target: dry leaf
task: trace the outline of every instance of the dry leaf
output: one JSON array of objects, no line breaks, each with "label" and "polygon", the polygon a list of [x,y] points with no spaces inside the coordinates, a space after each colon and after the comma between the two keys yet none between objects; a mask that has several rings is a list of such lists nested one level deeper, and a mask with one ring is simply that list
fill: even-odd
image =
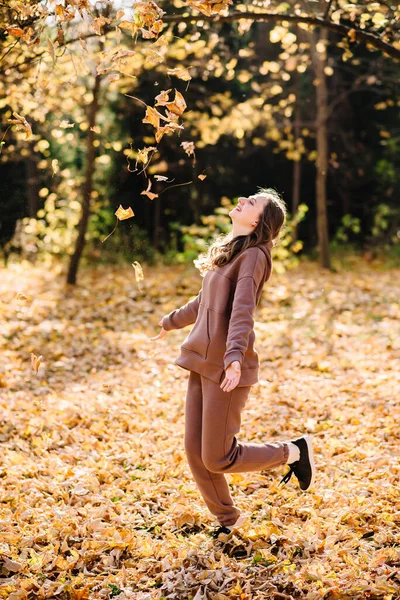
[{"label": "dry leaf", "polygon": [[181,67],[177,67],[175,68],[166,70],[168,75],[173,75],[184,81],[190,81],[192,78],[189,72],[188,68]]},{"label": "dry leaf", "polygon": [[56,59],[54,46],[49,37],[47,40],[47,41],[49,52],[53,60],[53,64],[54,63]]},{"label": "dry leaf", "polygon": [[18,293],[15,299],[18,301],[23,302],[29,301],[28,300],[28,299],[24,294],[20,293]]},{"label": "dry leaf", "polygon": [[121,204],[115,213],[114,213],[120,221],[128,219],[134,216],[134,213],[131,207],[129,207],[126,209],[124,209]]},{"label": "dry leaf", "polygon": [[25,131],[26,135],[26,139],[29,139],[32,135],[32,131],[31,126],[24,117],[20,115],[16,112],[13,112],[14,119],[7,119],[7,121],[16,125],[16,128],[19,132],[20,130]]},{"label": "dry leaf", "polygon": [[137,151],[137,156],[136,165],[138,161],[144,163],[142,164],[147,164],[149,161],[149,153],[152,152],[157,151],[157,147],[146,147]]},{"label": "dry leaf", "polygon": [[158,197],[158,194],[153,193],[149,191],[151,189],[152,185],[152,183],[150,179],[149,178],[147,189],[142,191],[141,194],[141,195],[145,195],[151,200],[152,200]]},{"label": "dry leaf", "polygon": [[168,108],[168,111],[180,117],[186,108],[187,106],[183,96],[179,91],[175,90],[175,98],[173,102],[168,102],[164,105]]},{"label": "dry leaf", "polygon": [[91,23],[91,27],[95,30],[96,34],[101,35],[102,35],[102,33],[101,29],[104,25],[109,23],[111,22],[111,18],[107,18],[103,16],[100,16],[92,21]]},{"label": "dry leaf", "polygon": [[131,265],[134,267],[135,271],[135,277],[138,284],[144,279],[143,271],[141,266],[139,262],[137,261],[136,261]]},{"label": "dry leaf", "polygon": [[155,98],[155,106],[159,105],[164,106],[170,102],[169,97],[169,93],[173,90],[171,89],[167,89],[169,90],[164,90],[159,93]]},{"label": "dry leaf", "polygon": [[20,37],[24,35],[24,31],[22,29],[14,27],[6,27],[7,32],[15,37]]},{"label": "dry leaf", "polygon": [[31,353],[31,366],[33,370],[37,373],[41,362],[42,356],[41,354],[38,358],[34,353]]},{"label": "dry leaf", "polygon": [[145,116],[142,120],[143,123],[148,123],[152,124],[155,128],[158,128],[160,123],[160,119],[162,119],[166,121],[168,121],[169,120],[165,117],[154,108],[149,106],[146,107],[146,112]]},{"label": "dry leaf", "polygon": [[75,126],[75,123],[71,123],[67,120],[62,120],[60,123],[59,127],[64,129],[69,128],[71,128]]},{"label": "dry leaf", "polygon": [[228,5],[233,4],[233,0],[224,0],[220,1],[210,0],[186,0],[189,5],[207,16],[211,16],[219,13],[224,10],[228,10]]},{"label": "dry leaf", "polygon": [[186,153],[189,157],[195,154],[195,147],[194,142],[182,142],[181,145]]},{"label": "dry leaf", "polygon": [[179,125],[176,123],[172,122],[162,127],[159,127],[156,132],[155,136],[157,144],[158,143],[159,143],[163,136],[166,134],[172,133],[179,129],[184,129],[183,125]]}]

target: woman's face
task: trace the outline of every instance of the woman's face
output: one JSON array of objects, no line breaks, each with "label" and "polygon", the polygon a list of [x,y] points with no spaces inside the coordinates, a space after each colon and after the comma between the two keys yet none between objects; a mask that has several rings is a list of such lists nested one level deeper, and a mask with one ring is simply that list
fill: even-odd
[{"label": "woman's face", "polygon": [[251,195],[247,197],[242,196],[238,198],[238,204],[229,214],[234,223],[254,228],[262,214],[266,203],[268,200],[265,196],[259,195]]}]

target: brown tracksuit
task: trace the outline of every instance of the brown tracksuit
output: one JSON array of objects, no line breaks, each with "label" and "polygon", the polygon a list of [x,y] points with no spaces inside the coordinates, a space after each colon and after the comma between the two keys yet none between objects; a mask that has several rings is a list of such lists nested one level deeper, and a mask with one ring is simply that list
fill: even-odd
[{"label": "brown tracksuit", "polygon": [[[240,431],[241,415],[252,385],[258,382],[259,363],[258,354],[254,347],[255,336],[253,314],[259,302],[264,284],[270,277],[272,270],[272,260],[269,246],[258,246],[249,248],[235,256],[229,263],[206,273],[201,290],[196,298],[165,316],[162,323],[165,330],[179,329],[194,323],[194,327],[181,345],[181,351],[174,363],[190,371],[185,408],[185,449],[189,465],[197,485],[211,513],[215,515],[221,525],[233,525],[241,513],[233,504],[224,474],[271,469],[285,463],[288,457],[288,445],[283,442],[259,444],[238,442],[236,435]],[[225,375],[225,371],[234,360],[241,363],[241,376],[238,385],[230,392],[224,392],[220,387]]]}]

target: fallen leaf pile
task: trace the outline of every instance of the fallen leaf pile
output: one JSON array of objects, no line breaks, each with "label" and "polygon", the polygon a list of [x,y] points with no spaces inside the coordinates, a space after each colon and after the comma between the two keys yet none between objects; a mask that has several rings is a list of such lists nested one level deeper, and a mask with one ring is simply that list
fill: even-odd
[{"label": "fallen leaf pile", "polygon": [[[168,311],[183,305],[198,292],[202,280],[194,268],[182,266],[145,267],[139,290],[134,269],[100,266],[82,270],[79,287],[65,287],[65,270],[12,264],[0,273],[0,291],[0,598],[15,600],[56,598],[77,600],[111,598],[145,600],[156,598],[239,600],[278,598],[395,600],[400,595],[400,405],[399,270],[387,271],[361,262],[352,269],[329,273],[308,262],[283,276],[275,273],[266,285],[255,319],[256,346],[260,359],[260,382],[253,386],[242,419],[239,441],[262,442],[291,439],[306,432],[313,433],[318,472],[313,490],[302,494],[293,478],[282,490],[276,485],[286,469],[226,475],[237,506],[251,517],[230,540],[213,540],[209,534],[217,523],[206,507],[192,478],[184,452],[184,406],[188,373],[172,363],[189,329],[172,331],[156,343],[148,340],[160,331],[157,323]],[[32,369],[31,354],[42,359],[37,373]]]}]

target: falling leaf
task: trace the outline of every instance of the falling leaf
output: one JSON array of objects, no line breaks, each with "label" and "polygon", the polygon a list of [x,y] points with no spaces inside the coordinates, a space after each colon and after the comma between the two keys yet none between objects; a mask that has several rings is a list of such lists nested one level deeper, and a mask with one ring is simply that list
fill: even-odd
[{"label": "falling leaf", "polygon": [[168,111],[178,116],[182,115],[187,106],[183,96],[179,91],[175,90],[175,98],[173,102],[168,102],[164,105],[168,108]]},{"label": "falling leaf", "polygon": [[148,196],[149,199],[152,200],[158,197],[158,194],[153,193],[149,191],[151,189],[152,185],[152,183],[150,179],[149,178],[147,189],[142,191],[140,195],[144,195]]},{"label": "falling leaf", "polygon": [[100,134],[101,132],[101,128],[98,126],[92,126],[94,127],[90,127],[90,130],[97,134]]},{"label": "falling leaf", "polygon": [[348,36],[352,42],[355,42],[356,40],[356,30],[354,29],[350,29],[348,32]]},{"label": "falling leaf", "polygon": [[172,122],[162,127],[158,128],[155,135],[156,141],[158,143],[159,143],[163,136],[166,134],[172,133],[179,129],[183,129],[185,128],[181,125],[176,124],[178,123],[172,123]]},{"label": "falling leaf", "polygon": [[129,207],[126,209],[124,209],[121,204],[115,213],[114,213],[120,221],[128,219],[134,216],[134,213],[131,207]]},{"label": "falling leaf", "polygon": [[135,277],[140,289],[140,284],[144,277],[142,268],[139,262],[138,261],[134,261],[132,264],[135,270]]},{"label": "falling leaf", "polygon": [[188,156],[190,156],[194,155],[195,151],[195,147],[194,142],[182,142],[181,145]]},{"label": "falling leaf", "polygon": [[154,108],[147,105],[145,117],[142,120],[143,123],[149,123],[155,127],[155,128],[159,128],[160,124],[160,119],[167,120],[165,121],[169,120],[165,117]]},{"label": "falling leaf", "polygon": [[202,182],[207,176],[208,175],[200,174],[199,173],[198,177]]},{"label": "falling leaf", "polygon": [[192,78],[189,72],[188,68],[180,67],[175,68],[166,70],[168,75],[173,75],[184,81],[190,81]]},{"label": "falling leaf", "polygon": [[157,151],[157,147],[155,147],[149,146],[151,147],[146,147],[140,150],[138,150],[137,155],[137,162],[140,162],[144,164],[147,164],[149,160],[149,153],[152,152]]},{"label": "falling leaf", "polygon": [[19,132],[20,130],[25,131],[26,135],[26,139],[29,139],[32,135],[32,130],[31,126],[24,117],[20,115],[16,112],[13,112],[13,117],[14,115],[15,119],[7,119],[7,121],[16,125],[16,128]]},{"label": "falling leaf", "polygon": [[131,207],[124,209],[121,204],[117,210],[114,214],[115,214],[117,218],[117,222],[114,228],[111,233],[102,240],[103,244],[115,231],[118,225],[119,221],[125,220],[135,216],[133,211]]},{"label": "falling leaf", "polygon": [[21,302],[25,302],[29,300],[28,299],[24,294],[20,293],[18,293],[16,297],[16,300]]},{"label": "falling leaf", "polygon": [[49,52],[53,60],[53,62],[54,64],[56,59],[54,46],[49,37],[47,40],[47,41]]},{"label": "falling leaf", "polygon": [[101,16],[92,21],[91,23],[91,27],[95,30],[96,34],[101,35],[102,35],[102,33],[101,28],[106,24],[110,23],[112,19]]},{"label": "falling leaf", "polygon": [[154,175],[154,178],[158,181],[168,181],[168,177],[166,176],[158,175]]},{"label": "falling leaf", "polygon": [[170,102],[169,98],[169,94],[172,90],[173,89],[169,89],[167,90],[161,91],[155,98],[155,106],[160,105],[164,106]]},{"label": "falling leaf", "polygon": [[67,120],[62,120],[60,123],[59,127],[64,129],[69,128],[71,128],[75,126],[75,123],[71,123]]},{"label": "falling leaf", "polygon": [[41,362],[42,356],[41,354],[38,358],[34,353],[31,353],[31,364],[32,368],[36,373],[37,374]]}]

